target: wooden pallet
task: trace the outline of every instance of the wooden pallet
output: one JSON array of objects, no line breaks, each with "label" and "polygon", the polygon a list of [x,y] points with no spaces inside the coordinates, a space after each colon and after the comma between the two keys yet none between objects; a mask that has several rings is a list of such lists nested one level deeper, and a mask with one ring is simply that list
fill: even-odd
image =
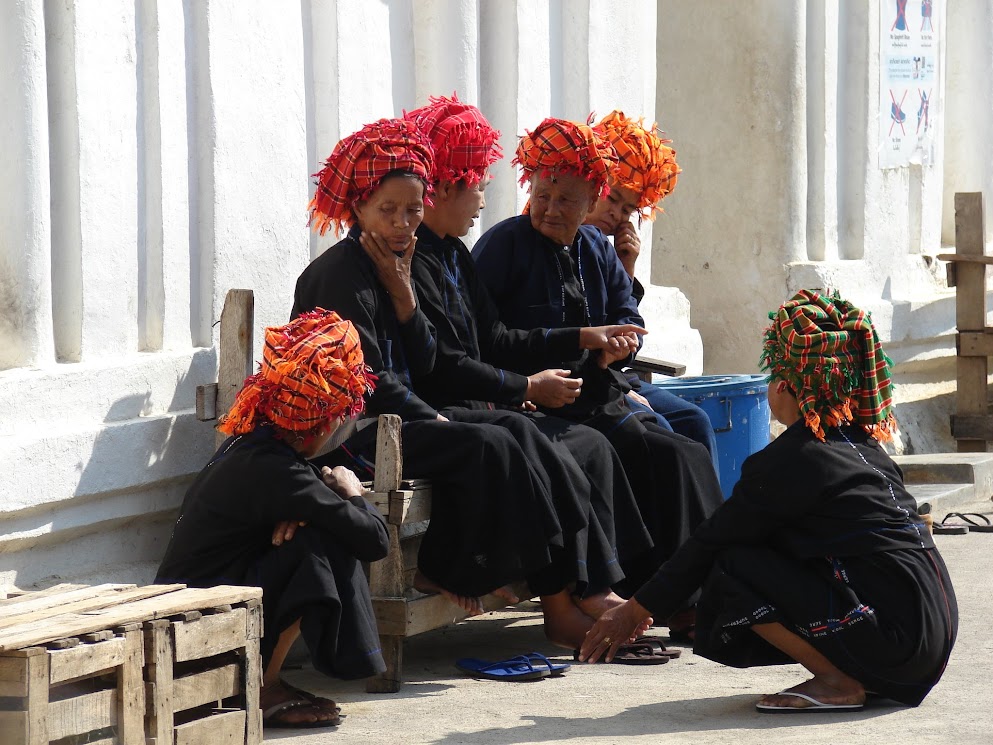
[{"label": "wooden pallet", "polygon": [[[0,600],[0,742],[4,745],[44,745],[67,738],[100,745],[140,745],[147,742],[174,745],[213,742],[241,742],[256,745],[261,738],[258,692],[261,674],[258,652],[261,589],[229,586],[195,590],[179,585],[146,586],[109,584],[90,587],[68,584]],[[175,694],[175,686],[155,685],[167,667],[158,652],[164,635],[167,640],[179,639],[182,652],[169,667],[196,664],[205,670],[222,670],[191,681],[199,696],[216,695],[202,703],[238,704],[238,710],[217,715],[212,709],[182,707],[195,713],[164,725],[162,697],[167,692],[183,705],[192,699],[187,694]],[[238,682],[232,684],[230,665],[240,663]],[[200,736],[226,733],[227,739]],[[185,627],[208,618],[206,625]],[[183,624],[184,630],[176,634],[175,624]],[[179,678],[184,686],[185,668]],[[213,723],[223,719],[223,727]]]}]

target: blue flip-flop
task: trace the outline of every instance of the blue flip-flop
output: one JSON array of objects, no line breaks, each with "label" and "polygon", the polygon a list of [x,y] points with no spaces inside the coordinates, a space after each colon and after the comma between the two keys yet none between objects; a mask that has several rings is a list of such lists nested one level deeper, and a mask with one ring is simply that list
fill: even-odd
[{"label": "blue flip-flop", "polygon": [[562,675],[571,668],[571,664],[567,663],[555,663],[545,656],[536,652],[532,652],[524,655],[531,663],[536,665],[547,666],[551,676],[556,677]]},{"label": "blue flip-flop", "polygon": [[509,681],[530,681],[548,677],[552,674],[551,663],[546,666],[543,662],[540,667],[536,667],[528,656],[522,656],[495,662],[474,658],[461,658],[455,662],[455,666],[460,670],[474,677],[490,680]]}]

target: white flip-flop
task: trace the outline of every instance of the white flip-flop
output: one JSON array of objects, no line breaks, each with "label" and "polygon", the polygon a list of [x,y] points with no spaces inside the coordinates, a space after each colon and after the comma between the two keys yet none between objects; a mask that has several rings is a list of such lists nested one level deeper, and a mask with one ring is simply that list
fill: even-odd
[{"label": "white flip-flop", "polygon": [[755,708],[759,711],[769,713],[801,713],[833,711],[838,712],[849,712],[858,711],[864,709],[864,704],[828,704],[802,693],[783,690],[774,695],[792,696],[802,699],[810,703],[810,706],[800,707],[778,706],[757,703]]}]

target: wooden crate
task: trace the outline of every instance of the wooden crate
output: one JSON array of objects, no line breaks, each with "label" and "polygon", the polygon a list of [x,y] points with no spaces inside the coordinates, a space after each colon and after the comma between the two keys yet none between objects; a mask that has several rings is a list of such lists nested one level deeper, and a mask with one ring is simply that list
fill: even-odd
[{"label": "wooden crate", "polygon": [[[53,742],[107,745],[248,743],[254,745],[262,739],[258,695],[261,674],[258,644],[261,625],[261,589],[240,587],[193,589],[178,585],[142,586],[112,584],[95,586],[63,585],[40,592],[21,594],[0,601],[0,744],[5,745],[48,745]],[[196,696],[214,695],[199,708],[185,705]],[[204,675],[187,679],[190,668],[198,666]],[[174,652],[168,666],[160,652],[162,648]],[[171,705],[168,727],[163,713]],[[216,711],[222,703],[229,711]],[[169,685],[163,682],[168,668]],[[159,698],[167,694],[166,705]]]},{"label": "wooden crate", "polygon": [[149,743],[176,745],[213,745],[223,743],[245,743],[255,745],[261,741],[262,727],[259,697],[262,673],[259,649],[261,634],[261,599],[255,598],[232,605],[224,605],[170,619],[152,620],[145,624],[145,672]]}]

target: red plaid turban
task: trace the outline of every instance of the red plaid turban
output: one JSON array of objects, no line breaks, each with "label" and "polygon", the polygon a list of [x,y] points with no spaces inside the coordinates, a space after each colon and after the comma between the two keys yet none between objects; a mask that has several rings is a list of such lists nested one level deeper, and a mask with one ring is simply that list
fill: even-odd
[{"label": "red plaid turban", "polygon": [[891,361],[884,353],[868,314],[837,296],[824,296],[810,290],[802,290],[769,316],[773,323],[766,329],[762,357],[763,369],[769,370],[770,378],[786,381],[795,393],[807,426],[823,441],[825,425],[833,427],[850,423],[858,424],[879,441],[889,441],[897,426],[892,411]]},{"label": "red plaid turban", "polygon": [[617,158],[612,146],[595,132],[588,124],[579,124],[561,119],[547,118],[538,127],[521,138],[513,163],[522,166],[520,184],[524,185],[537,172],[542,178],[554,171],[573,173],[593,183],[598,199],[608,191],[608,178]]},{"label": "red plaid turban", "polygon": [[334,312],[319,308],[300,316],[284,326],[266,328],[262,363],[258,373],[247,378],[228,414],[222,419],[218,429],[227,434],[243,434],[262,424],[271,423],[288,430],[305,431],[339,418],[360,414],[365,406],[363,396],[373,390],[374,378],[365,365],[358,334],[351,322],[342,319]]},{"label": "red plaid turban", "polygon": [[455,95],[450,99],[443,97],[431,97],[428,105],[406,113],[404,118],[415,123],[420,131],[429,139],[434,151],[435,169],[433,183],[464,181],[469,188],[481,181],[488,167],[502,158],[502,149],[499,143],[500,131],[494,130],[477,107],[460,102]]},{"label": "red plaid turban", "polygon": [[662,199],[674,190],[677,182],[677,174],[682,172],[675,159],[676,152],[668,145],[672,142],[656,134],[657,124],[648,129],[644,128],[644,119],[635,120],[626,118],[623,112],[615,110],[595,126],[597,133],[613,145],[619,159],[611,174],[617,185],[633,191],[639,195],[638,209],[642,218],[654,219],[656,210],[662,211],[658,204]]},{"label": "red plaid turban", "polygon": [[317,189],[309,205],[311,227],[323,235],[332,223],[337,234],[355,221],[353,205],[369,196],[377,188],[384,175],[396,170],[411,172],[425,181],[428,192],[433,168],[433,157],[430,144],[413,123],[400,119],[382,119],[364,127],[338,143],[317,176]]}]

